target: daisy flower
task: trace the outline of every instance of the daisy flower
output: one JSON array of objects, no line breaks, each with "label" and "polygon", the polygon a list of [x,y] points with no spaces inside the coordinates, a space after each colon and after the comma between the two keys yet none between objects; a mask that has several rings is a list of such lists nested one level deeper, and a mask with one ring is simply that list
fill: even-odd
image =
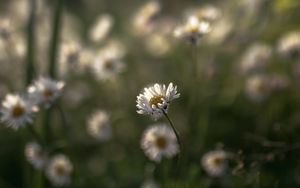
[{"label": "daisy flower", "polygon": [[103,40],[109,33],[114,23],[114,20],[112,16],[108,14],[105,14],[98,17],[97,20],[91,29],[89,35],[90,40],[94,42],[99,42]]},{"label": "daisy flower", "polygon": [[206,153],[202,158],[201,163],[205,171],[211,176],[217,177],[223,175],[227,167],[227,153],[222,150],[216,150]]},{"label": "daisy flower", "polygon": [[270,86],[268,77],[267,77],[263,75],[253,75],[246,80],[245,91],[249,99],[255,102],[260,102],[266,98],[266,97],[270,92]]},{"label": "daisy flower", "polygon": [[70,182],[70,174],[71,174],[73,170],[73,166],[69,159],[64,155],[60,154],[58,154],[52,158],[47,166],[46,173],[46,175],[53,185],[58,186],[64,186],[69,184]]},{"label": "daisy flower", "polygon": [[211,31],[210,25],[208,22],[199,20],[196,16],[191,16],[189,17],[188,17],[187,21],[184,25],[180,26],[177,27],[174,32],[174,36],[178,38],[181,38],[192,44],[197,45],[202,38],[203,36]]},{"label": "daisy flower", "polygon": [[258,43],[251,45],[250,47],[243,56],[241,62],[241,66],[242,72],[247,73],[254,72],[262,70],[266,67],[268,62],[270,59],[272,54],[272,50],[270,46],[264,44]]},{"label": "daisy flower", "polygon": [[136,100],[137,104],[136,107],[138,108],[137,113],[142,114],[148,114],[150,115],[156,120],[161,117],[164,113],[167,113],[169,105],[171,101],[177,98],[179,98],[180,94],[178,93],[177,92],[177,86],[173,86],[173,83],[170,83],[167,88],[164,84],[154,84],[153,86],[146,88],[144,88],[144,92],[143,93],[138,95]]},{"label": "daisy flower", "polygon": [[278,44],[278,51],[281,56],[286,57],[292,57],[299,56],[300,54],[300,32],[297,32],[296,31],[288,33],[281,38]]},{"label": "daisy flower", "polygon": [[33,142],[26,144],[25,149],[25,154],[27,161],[31,164],[37,169],[42,169],[44,166],[47,160],[47,156],[45,152],[39,144],[34,142]]},{"label": "daisy flower", "polygon": [[159,124],[149,127],[144,133],[141,142],[141,147],[144,151],[146,155],[149,159],[154,161],[156,162],[160,162],[162,158],[163,157],[170,158],[174,156],[179,153],[179,147],[176,136],[173,131],[170,127],[164,124]]},{"label": "daisy flower", "polygon": [[31,86],[28,87],[28,93],[30,98],[38,104],[43,104],[47,106],[45,107],[48,107],[61,95],[63,87],[65,86],[64,82],[60,81],[56,81],[46,77],[41,77],[35,81],[34,82]]},{"label": "daisy flower", "polygon": [[2,103],[1,114],[1,121],[7,123],[8,126],[11,127],[16,130],[21,127],[25,126],[26,123],[31,123],[32,121],[32,114],[38,110],[36,106],[29,100],[24,98],[19,95],[8,94]]},{"label": "daisy flower", "polygon": [[109,50],[109,48],[101,51],[100,52],[98,56],[92,65],[92,69],[97,79],[101,80],[102,81],[107,80],[113,77],[118,73],[122,72],[124,68],[124,64],[121,60],[123,54],[118,53],[118,51],[116,50]]},{"label": "daisy flower", "polygon": [[109,116],[105,111],[99,110],[93,114],[88,120],[87,128],[87,132],[93,137],[99,140],[103,141],[108,140],[111,138],[112,134],[111,125],[109,120]]}]

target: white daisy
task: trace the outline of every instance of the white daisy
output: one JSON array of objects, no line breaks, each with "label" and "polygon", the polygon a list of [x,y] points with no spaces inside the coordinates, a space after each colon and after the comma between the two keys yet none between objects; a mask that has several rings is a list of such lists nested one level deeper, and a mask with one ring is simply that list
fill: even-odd
[{"label": "white daisy", "polygon": [[223,175],[227,167],[227,153],[222,150],[214,150],[216,151],[211,151],[205,154],[202,158],[201,163],[205,171],[211,176],[217,177]]},{"label": "white daisy", "polygon": [[196,16],[192,16],[188,17],[187,21],[184,25],[180,26],[177,27],[174,32],[174,36],[186,40],[187,42],[195,45],[199,43],[203,36],[211,31],[211,28],[209,22],[199,20]]},{"label": "white daisy", "polygon": [[173,131],[170,127],[164,124],[158,124],[150,127],[144,132],[141,142],[141,147],[144,151],[146,155],[149,159],[154,161],[156,162],[160,162],[162,158],[163,157],[170,158],[174,156],[179,153],[179,146],[177,141],[176,136]]},{"label": "white daisy", "polygon": [[278,51],[281,56],[286,57],[290,57],[299,56],[300,54],[300,32],[298,32],[294,31],[286,34],[281,38],[278,44]]},{"label": "white daisy", "polygon": [[272,53],[271,47],[267,45],[259,43],[258,43],[251,45],[243,56],[241,62],[241,66],[242,72],[247,73],[263,70],[266,66],[271,57]]},{"label": "white daisy", "polygon": [[31,164],[37,169],[42,169],[44,166],[47,160],[47,156],[46,153],[38,143],[32,142],[27,144],[26,143],[25,150],[25,154],[27,161]]},{"label": "white daisy", "polygon": [[136,100],[137,104],[136,107],[138,108],[137,113],[142,114],[148,114],[150,115],[156,120],[161,117],[163,113],[167,113],[169,105],[171,101],[177,98],[179,98],[180,94],[178,93],[177,92],[177,86],[173,86],[173,83],[170,83],[167,88],[164,84],[153,84],[155,85],[147,88],[144,88],[144,92],[143,93],[138,95]]},{"label": "white daisy", "polygon": [[161,6],[159,2],[155,0],[151,0],[146,3],[141,7],[139,9],[134,16],[132,21],[133,23],[133,32],[138,35],[142,35],[149,34],[154,28],[154,23],[155,19],[159,13],[161,9]]},{"label": "white daisy", "polygon": [[46,173],[46,175],[53,185],[58,186],[64,186],[69,184],[71,179],[70,176],[73,170],[73,166],[69,159],[64,155],[60,154],[58,154],[52,158],[47,166]]},{"label": "white daisy", "polygon": [[263,75],[253,75],[246,80],[245,91],[249,99],[255,102],[260,102],[266,98],[266,97],[270,92],[270,86],[268,77],[267,77]]},{"label": "white daisy", "polygon": [[101,81],[110,79],[111,78],[112,78],[118,73],[122,72],[124,69],[124,64],[121,60],[123,54],[119,54],[118,51],[114,50],[104,49],[105,50],[101,50],[98,56],[92,65],[92,69],[97,79],[101,80]]},{"label": "white daisy", "polygon": [[112,16],[108,14],[105,14],[98,17],[97,20],[91,29],[89,35],[90,39],[94,42],[99,42],[103,40],[108,34],[112,27],[114,23],[114,20]]},{"label": "white daisy", "polygon": [[100,110],[96,112],[88,119],[87,130],[87,132],[93,137],[99,140],[103,141],[108,140],[111,138],[112,134],[111,126],[109,118],[109,115],[104,111]]},{"label": "white daisy", "polygon": [[32,117],[33,113],[37,111],[37,107],[33,105],[33,103],[29,100],[22,97],[18,95],[8,94],[2,103],[1,114],[1,121],[5,122],[10,127],[11,127],[16,130],[21,127],[25,126],[26,123],[31,123],[32,121]]},{"label": "white daisy", "polygon": [[46,77],[41,77],[35,81],[34,82],[31,86],[28,87],[28,93],[30,98],[38,104],[42,104],[48,107],[61,95],[63,87],[65,86],[64,82],[60,81],[56,81]]}]

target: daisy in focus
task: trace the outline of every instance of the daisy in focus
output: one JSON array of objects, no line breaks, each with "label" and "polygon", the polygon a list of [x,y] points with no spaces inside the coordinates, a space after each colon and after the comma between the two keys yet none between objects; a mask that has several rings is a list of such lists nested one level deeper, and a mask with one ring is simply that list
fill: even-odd
[{"label": "daisy in focus", "polygon": [[137,113],[142,114],[148,114],[152,116],[154,120],[156,120],[161,117],[164,113],[167,113],[169,106],[171,101],[177,98],[181,95],[177,92],[177,86],[173,86],[173,83],[170,83],[167,88],[165,84],[154,84],[153,86],[146,88],[144,88],[144,92],[143,93],[138,95],[136,100],[137,104],[136,107],[138,108]]},{"label": "daisy in focus", "polygon": [[61,81],[56,81],[46,77],[41,77],[35,81],[34,82],[31,86],[28,87],[28,93],[30,98],[38,104],[42,104],[48,107],[60,96],[64,87],[65,83]]},{"label": "daisy in focus", "polygon": [[47,159],[47,157],[46,153],[38,143],[32,142],[27,144],[26,143],[25,150],[25,155],[28,162],[34,166],[34,168],[38,169],[42,169],[46,163]]},{"label": "daisy in focus", "polygon": [[16,130],[24,126],[28,123],[32,123],[32,117],[33,113],[37,111],[39,109],[29,100],[24,98],[19,95],[8,94],[2,103],[1,114],[1,121],[6,123],[9,127],[11,127]]},{"label": "daisy in focus", "polygon": [[177,141],[176,136],[173,131],[170,127],[164,124],[158,124],[152,126],[146,130],[145,131],[142,138],[141,143],[141,147],[144,151],[147,157],[151,160],[156,162],[160,162],[163,157],[170,158],[174,156],[180,152],[179,150],[179,146]]},{"label": "daisy in focus", "polygon": [[111,125],[109,119],[109,115],[104,111],[100,110],[96,112],[88,119],[87,130],[87,132],[93,137],[101,141],[105,141],[110,139],[112,135]]},{"label": "daisy in focus", "polygon": [[208,175],[216,177],[223,175],[227,167],[227,153],[222,150],[215,150],[207,153],[203,156],[201,162],[202,166],[207,173]]},{"label": "daisy in focus", "polygon": [[178,38],[181,38],[191,44],[196,45],[199,43],[203,36],[211,31],[211,28],[209,22],[199,20],[196,16],[189,16],[185,24],[177,27],[174,32],[174,36]]},{"label": "daisy in focus", "polygon": [[69,184],[71,180],[70,177],[71,174],[73,170],[73,166],[69,159],[64,155],[60,154],[55,156],[50,160],[46,170],[46,175],[53,185],[58,186],[64,186]]}]

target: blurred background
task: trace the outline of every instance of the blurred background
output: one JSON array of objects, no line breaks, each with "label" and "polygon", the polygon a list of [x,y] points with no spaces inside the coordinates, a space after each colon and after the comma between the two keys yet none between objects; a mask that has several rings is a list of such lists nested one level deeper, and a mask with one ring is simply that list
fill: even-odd
[{"label": "blurred background", "polygon": [[[24,93],[29,83],[41,75],[64,81],[66,85],[62,95],[57,102],[59,108],[41,109],[34,117],[34,126],[39,134],[44,135],[44,124],[50,124],[52,130],[51,139],[47,146],[55,148],[48,154],[63,153],[69,157],[74,167],[70,183],[67,187],[131,187],[186,187],[190,188],[207,187],[300,187],[300,181],[300,118],[299,114],[300,110],[300,0],[163,0],[159,1],[117,0],[0,0],[0,99],[3,100],[8,93]],[[170,104],[169,114],[180,134],[184,147],[182,154],[182,167],[177,169],[175,160],[169,159],[156,164],[147,158],[140,147],[140,141],[144,130],[150,125],[167,121],[163,118],[156,122],[147,116],[142,116],[136,113],[136,96],[146,87],[155,83],[169,84],[171,81],[175,84],[181,97]],[[27,162],[24,152],[24,147],[32,138],[25,128],[14,131],[1,122],[0,131],[0,188],[53,187],[42,170],[36,170]],[[183,25],[191,14],[209,23],[211,31],[201,37],[199,43],[195,45],[174,36],[174,32],[178,26]],[[202,168],[201,159],[204,154],[215,149],[231,153],[225,172],[220,177],[212,177]],[[111,135],[104,139],[96,138],[87,127],[93,114],[100,110],[104,111],[108,114],[111,127]],[[49,71],[54,63],[53,72]],[[28,69],[30,63],[34,68]]]}]

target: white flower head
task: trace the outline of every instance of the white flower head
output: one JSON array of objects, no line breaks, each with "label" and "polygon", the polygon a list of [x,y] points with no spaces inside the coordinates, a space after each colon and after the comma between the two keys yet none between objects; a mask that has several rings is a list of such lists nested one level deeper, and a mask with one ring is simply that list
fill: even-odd
[{"label": "white flower head", "polygon": [[241,62],[241,66],[242,72],[246,73],[258,71],[263,70],[266,66],[268,62],[268,61],[271,57],[272,53],[271,47],[267,45],[258,43],[251,45],[250,47],[246,52],[242,58]]},{"label": "white flower head", "polygon": [[38,109],[33,103],[31,100],[27,99],[24,98],[19,95],[7,94],[3,102],[2,101],[1,116],[1,121],[7,123],[8,126],[11,127],[16,130],[21,127],[25,126],[27,124],[25,123],[30,123],[33,121],[32,118],[33,113],[37,111]]},{"label": "white flower head", "polygon": [[164,124],[159,124],[149,127],[144,133],[141,142],[141,147],[144,151],[146,155],[149,159],[154,161],[156,162],[160,162],[162,158],[163,157],[170,158],[174,156],[180,152],[179,150],[179,146],[177,141],[176,136],[172,129],[168,126]]},{"label": "white flower head", "polygon": [[28,93],[30,98],[38,104],[42,104],[48,107],[60,96],[64,87],[64,82],[60,81],[56,81],[46,77],[40,77],[30,86],[28,88]]},{"label": "white flower head", "polygon": [[270,92],[270,86],[268,77],[267,77],[263,75],[253,75],[246,80],[245,91],[249,99],[255,102],[260,102],[266,98],[266,97]]},{"label": "white flower head", "polygon": [[281,38],[278,44],[278,51],[281,56],[286,57],[290,57],[299,56],[300,54],[300,32],[297,32],[296,31],[288,33]]},{"label": "white flower head", "polygon": [[187,21],[184,25],[180,26],[177,27],[174,32],[174,36],[178,38],[182,38],[183,39],[189,43],[196,45],[199,43],[203,36],[211,31],[210,23],[206,21],[199,20],[196,16],[192,16],[188,17]]},{"label": "white flower head", "polygon": [[136,13],[133,18],[132,23],[133,21],[133,32],[139,35],[149,34],[154,28],[154,23],[155,19],[159,13],[161,9],[161,6],[159,2],[155,0],[150,0],[141,7],[140,8]]},{"label": "white flower head", "polygon": [[73,170],[73,166],[69,159],[65,155],[59,154],[58,154],[51,159],[47,166],[46,173],[46,175],[53,185],[58,186],[64,186],[69,184],[71,180],[70,176]]},{"label": "white flower head", "polygon": [[105,49],[101,51],[100,52],[98,56],[92,65],[92,69],[96,78],[102,81],[104,81],[114,77],[117,74],[123,71],[124,69],[124,64],[121,59],[123,55],[124,54],[119,54],[118,51],[114,50]]},{"label": "white flower head", "polygon": [[103,40],[109,33],[114,23],[114,20],[112,16],[108,14],[105,14],[98,17],[97,20],[91,29],[89,35],[90,39],[94,42],[99,42]]},{"label": "white flower head", "polygon": [[110,120],[108,113],[102,110],[99,110],[94,113],[93,114],[88,120],[87,128],[87,132],[93,137],[101,141],[105,141],[110,139],[112,135]]},{"label": "white flower head", "polygon": [[211,176],[218,177],[223,175],[227,167],[227,153],[222,150],[215,150],[207,153],[203,155],[201,162],[202,166],[207,173],[207,174]]},{"label": "white flower head", "polygon": [[173,86],[173,83],[170,83],[167,88],[165,84],[154,84],[153,86],[146,88],[144,88],[144,92],[143,93],[138,95],[136,100],[137,104],[136,107],[138,108],[137,113],[142,114],[148,114],[150,115],[156,120],[161,117],[164,113],[167,113],[169,105],[171,101],[177,98],[179,98],[180,94],[178,93],[177,92],[177,86]]},{"label": "white flower head", "polygon": [[44,168],[45,165],[47,160],[47,155],[46,153],[43,149],[38,143],[32,142],[27,144],[26,143],[25,150],[25,155],[28,162],[33,165],[36,169],[40,169]]}]

